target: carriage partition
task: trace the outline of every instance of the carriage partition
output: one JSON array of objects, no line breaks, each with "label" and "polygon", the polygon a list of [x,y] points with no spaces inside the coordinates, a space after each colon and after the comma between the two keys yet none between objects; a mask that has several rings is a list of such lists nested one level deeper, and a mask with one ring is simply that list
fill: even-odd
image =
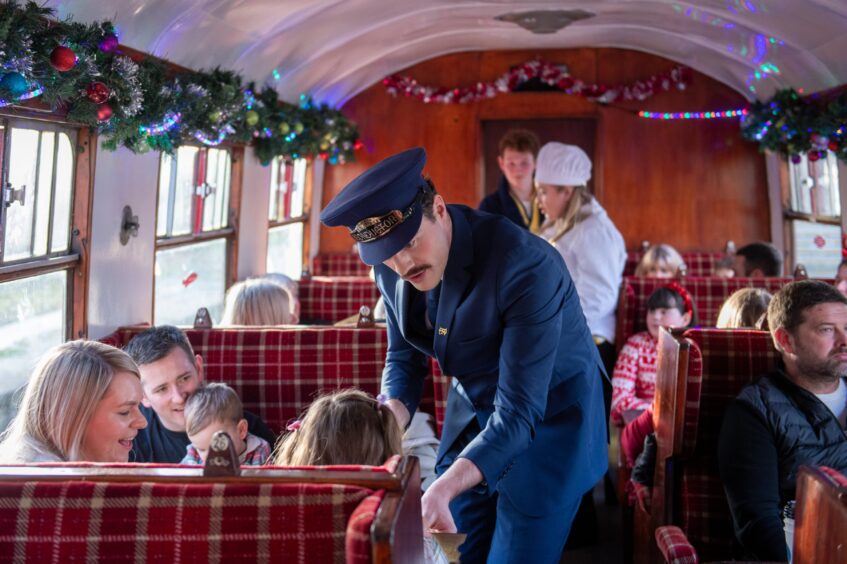
[{"label": "carriage partition", "polygon": [[364,277],[368,276],[371,267],[365,264],[357,253],[330,253],[317,255],[312,260],[312,275],[317,276],[355,276]]},{"label": "carriage partition", "polygon": [[106,561],[229,562],[334,562],[361,563],[418,562],[423,557],[419,465],[416,458],[394,457],[381,467],[243,467],[239,477],[203,477],[203,468],[168,465],[109,465],[80,463],[0,467],[0,550],[9,560],[38,562],[83,560]]},{"label": "carriage partition", "polygon": [[301,307],[300,318],[302,324],[331,324],[357,314],[363,304],[373,309],[380,296],[378,289],[374,281],[366,276],[327,277],[323,276],[316,276],[299,281],[299,296]]},{"label": "carriage partition", "polygon": [[[675,380],[657,372],[657,408],[661,410],[658,415],[657,438],[657,459],[648,532],[669,525],[679,526],[702,559],[729,560],[738,552],[729,508],[719,475],[717,460],[717,444],[725,409],[745,385],[774,368],[778,356],[768,332],[748,330],[692,329],[674,337],[680,350],[688,347],[687,370],[678,372]],[[670,334],[665,332],[662,337],[665,342]],[[660,371],[664,371],[665,364],[660,362]]]},{"label": "carriage partition", "polygon": [[844,541],[844,533],[847,529],[847,477],[832,468],[802,466],[798,472],[795,518],[795,531],[792,562],[798,564],[839,564],[847,561],[847,545]]},{"label": "carriage partition", "polygon": [[[793,278],[772,277],[760,278],[739,277],[733,278],[705,277],[687,277],[678,281],[690,294],[694,303],[700,327],[713,327],[717,321],[718,314],[723,303],[732,293],[739,289],[749,287],[763,288],[773,294],[786,284],[793,281]],[[616,346],[619,350],[630,336],[638,332],[646,330],[646,303],[651,293],[661,286],[668,284],[671,280],[652,277],[644,277],[626,276],[622,282],[616,316]]]}]

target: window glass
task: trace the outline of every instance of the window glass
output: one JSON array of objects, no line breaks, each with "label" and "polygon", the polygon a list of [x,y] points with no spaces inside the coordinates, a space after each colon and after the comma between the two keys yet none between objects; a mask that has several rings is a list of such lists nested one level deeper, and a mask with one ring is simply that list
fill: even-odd
[{"label": "window glass", "polygon": [[298,222],[269,229],[267,264],[267,272],[279,272],[295,280],[300,278],[303,264],[303,240],[304,226],[303,222]]},{"label": "window glass", "polygon": [[203,230],[207,231],[219,229],[226,227],[228,223],[228,217],[230,178],[230,156],[227,151],[218,149],[208,149],[208,157],[206,167],[206,179]]},{"label": "window glass", "polygon": [[226,240],[222,238],[210,241],[156,251],[155,274],[155,302],[154,321],[155,325],[164,324],[192,325],[198,308],[207,307],[214,322],[219,322],[222,314],[226,277]]},{"label": "window glass", "polygon": [[10,261],[32,257],[31,248],[33,234],[35,190],[37,178],[37,159],[32,157],[39,154],[39,131],[14,127],[10,131],[10,140],[8,180],[14,189],[26,188],[25,201],[23,206],[20,202],[12,203],[6,210],[6,225],[4,249],[4,261]]},{"label": "window glass", "polygon": [[196,191],[195,174],[196,163],[195,159],[199,150],[197,147],[187,146],[182,146],[177,151],[176,165],[177,169],[172,201],[173,218],[172,229],[168,234],[172,236],[184,235],[192,233],[193,221],[193,205]]},{"label": "window glass", "polygon": [[47,254],[47,240],[49,232],[48,226],[49,222],[51,207],[53,161],[55,142],[55,134],[51,132],[42,132],[38,161],[37,188],[35,194],[35,224],[33,234],[33,255],[42,256]]},{"label": "window glass", "polygon": [[173,166],[173,157],[166,153],[162,152],[160,159],[159,188],[157,218],[157,222],[156,237],[166,237],[169,229],[168,222],[168,210],[170,209],[172,192],[171,187],[171,176],[174,171]]},{"label": "window glass", "polygon": [[827,152],[827,157],[814,161],[810,161],[805,154],[800,156],[800,163],[789,162],[791,198],[790,207],[794,211],[820,216],[841,216],[841,209],[839,191],[838,164],[837,159],[833,152]]},{"label": "window glass", "polygon": [[59,252],[68,250],[69,244],[71,213],[71,207],[73,188],[74,155],[70,139],[65,133],[58,133],[58,147],[56,161],[56,175],[51,246],[51,252]]},{"label": "window glass", "polygon": [[304,199],[306,175],[308,168],[308,162],[304,159],[299,159],[295,161],[286,161],[278,157],[273,161],[269,207],[269,221],[280,221],[301,216],[304,212]]},{"label": "window glass", "polygon": [[0,284],[0,364],[2,371],[0,382],[0,429],[4,429],[16,410],[17,390],[25,385],[39,357],[50,348],[65,341],[66,335],[67,291],[67,270],[6,282]]},{"label": "window glass", "polygon": [[841,258],[841,226],[800,220],[793,220],[792,225],[793,244],[795,264],[801,264],[805,266],[809,276],[813,278],[830,278],[834,277]]}]

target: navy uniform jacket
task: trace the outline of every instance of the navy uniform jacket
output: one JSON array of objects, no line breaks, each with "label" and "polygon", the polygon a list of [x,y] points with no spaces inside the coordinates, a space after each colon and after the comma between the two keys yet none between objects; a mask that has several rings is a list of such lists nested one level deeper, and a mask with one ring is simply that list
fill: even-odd
[{"label": "navy uniform jacket", "polygon": [[602,389],[602,364],[581,309],[575,287],[561,256],[550,244],[500,216],[481,213],[464,206],[449,205],[453,231],[447,266],[443,277],[433,340],[422,339],[409,331],[408,306],[418,291],[383,264],[376,267],[376,280],[385,299],[389,342],[383,378],[383,392],[403,402],[412,414],[420,401],[426,371],[426,354],[436,357],[444,373],[456,378],[467,396],[450,389],[438,460],[448,454],[453,443],[475,416],[482,430],[459,455],[472,461],[484,475],[483,487],[506,495],[517,508],[528,515],[543,515],[582,495],[598,481],[607,467],[606,428]]},{"label": "navy uniform jacket", "polygon": [[[517,225],[525,229],[529,229],[529,225],[525,222],[524,217],[518,208],[518,206],[511,194],[508,182],[505,176],[501,176],[497,191],[484,197],[477,208],[481,211],[505,216]],[[543,213],[540,217],[540,224],[543,224]]]}]

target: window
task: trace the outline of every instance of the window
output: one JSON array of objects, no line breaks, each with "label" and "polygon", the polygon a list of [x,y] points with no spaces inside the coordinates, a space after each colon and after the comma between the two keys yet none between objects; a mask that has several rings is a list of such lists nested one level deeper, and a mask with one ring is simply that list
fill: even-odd
[{"label": "window", "polygon": [[269,208],[269,220],[267,272],[279,272],[293,279],[299,279],[304,265],[304,236],[308,211],[305,207],[307,184],[307,175],[308,165],[306,159],[299,159],[295,161],[287,160],[277,157],[272,163],[272,171]]},{"label": "window", "polygon": [[50,348],[72,338],[84,335],[84,275],[85,262],[75,247],[74,236],[87,232],[88,189],[75,190],[77,159],[88,159],[86,152],[76,153],[76,142],[88,144],[88,134],[51,123],[0,117],[0,161],[2,165],[2,191],[0,195],[0,364],[3,368],[0,380],[0,430],[14,414],[19,390],[25,385],[38,358]]},{"label": "window", "polygon": [[807,155],[801,155],[798,163],[790,162],[788,169],[788,183],[787,203],[785,215],[794,265],[803,264],[811,278],[832,278],[842,257],[841,206],[839,183],[839,164],[833,152],[827,152],[826,157],[811,161]]},{"label": "window", "polygon": [[233,189],[239,185],[233,182],[233,150],[190,146],[182,146],[171,156],[163,153],[160,162],[159,188],[157,218],[157,248],[155,261],[154,324],[191,325],[199,307],[207,307],[214,321],[219,321],[222,315],[225,290],[231,278],[230,267],[234,262],[234,211],[231,207]]}]

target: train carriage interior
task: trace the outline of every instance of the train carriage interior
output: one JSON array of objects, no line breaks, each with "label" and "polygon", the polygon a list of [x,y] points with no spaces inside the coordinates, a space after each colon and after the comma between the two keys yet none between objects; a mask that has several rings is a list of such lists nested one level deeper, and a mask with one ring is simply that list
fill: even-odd
[{"label": "train carriage interior", "polygon": [[[506,231],[476,241],[475,255],[504,266],[477,272],[506,277],[537,243],[565,269],[578,317],[591,353],[605,365],[608,470],[560,522],[572,522],[554,557],[489,553],[489,562],[673,562],[742,561],[847,562],[847,391],[847,299],[847,201],[847,0],[590,0],[583,1],[153,0],[2,0],[0,18],[0,431],[0,561],[118,560],[326,562],[448,562],[460,541],[429,523],[428,488],[472,457],[435,468],[440,438],[451,436],[459,402],[466,399],[480,438],[516,441],[490,448],[513,453],[491,499],[508,500],[509,468],[528,464],[552,410],[530,417],[509,407],[515,370],[537,356],[529,339],[511,341],[511,314],[494,293],[471,323],[457,321],[478,280],[452,302],[446,299],[460,216],[484,222],[481,210],[507,216]],[[737,397],[775,371],[794,387],[812,349],[797,345],[792,328],[768,326],[784,292],[807,280],[846,311],[825,338],[838,341],[825,359],[837,392],[802,392],[836,424],[831,455],[799,457],[788,479],[777,464],[758,470],[780,485],[776,553],[754,547],[765,521],[747,523],[724,454]],[[208,439],[198,466],[141,452],[135,433],[179,432],[181,451],[195,449],[193,386],[168,416],[145,368],[161,360],[130,341],[160,326],[177,326],[190,354],[181,380],[226,384],[241,400],[245,425]],[[125,350],[133,369],[112,367],[102,403],[124,375],[142,415],[120,438],[117,458],[91,456],[86,440],[110,425],[91,422],[95,408],[33,408],[57,350],[74,340]],[[353,388],[399,426],[404,448],[378,461],[294,456],[321,395]],[[428,213],[422,197],[346,221],[326,221],[350,184],[389,157],[415,147],[426,149],[422,173],[437,190]],[[449,233],[440,279],[423,289],[432,264],[406,269],[431,224]],[[50,446],[48,458],[8,458],[9,438],[34,437],[64,433],[75,447]],[[751,322],[733,325],[722,309],[729,298],[753,288],[767,298]],[[258,435],[247,412],[265,422],[270,452],[252,469],[238,450]],[[369,265],[362,250],[398,235],[410,216],[425,226]],[[459,344],[416,349],[404,321],[415,310],[425,335]],[[415,406],[393,395],[399,373],[417,377]],[[517,293],[552,292],[555,280],[540,274]],[[528,427],[525,436],[493,429],[510,416]],[[608,231],[574,239],[588,218],[604,223]],[[520,236],[525,254],[494,246]],[[254,301],[270,286],[284,305]],[[80,400],[60,377],[64,406]],[[582,453],[566,440],[543,448]],[[324,444],[348,435],[327,427]],[[388,187],[364,203],[377,206],[383,197]],[[442,298],[430,308],[433,286]]]}]

